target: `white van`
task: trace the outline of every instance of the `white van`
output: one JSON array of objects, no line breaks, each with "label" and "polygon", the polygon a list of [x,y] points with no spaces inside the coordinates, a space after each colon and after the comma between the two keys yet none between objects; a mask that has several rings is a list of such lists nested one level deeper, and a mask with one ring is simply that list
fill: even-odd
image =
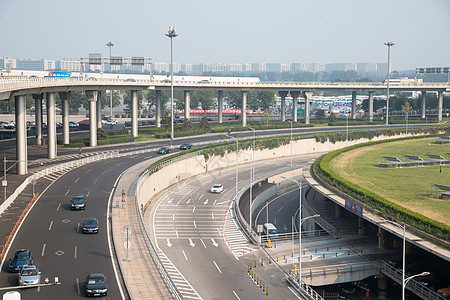
[{"label": "white van", "polygon": [[278,236],[278,232],[276,227],[271,223],[265,223],[263,227],[263,233],[264,235],[268,235],[270,237],[276,237]]},{"label": "white van", "polygon": [[3,294],[2,300],[21,300],[21,294],[19,292],[15,291],[10,291]]}]

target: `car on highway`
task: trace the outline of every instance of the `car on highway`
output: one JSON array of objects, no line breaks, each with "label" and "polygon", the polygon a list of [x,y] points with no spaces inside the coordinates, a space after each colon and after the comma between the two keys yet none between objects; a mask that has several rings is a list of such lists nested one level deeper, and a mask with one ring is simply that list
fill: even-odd
[{"label": "car on highway", "polygon": [[183,143],[182,145],[181,143],[180,149],[183,150],[191,149],[192,148],[192,144],[188,143]]},{"label": "car on highway", "polygon": [[117,121],[113,119],[109,120],[108,119],[105,123],[105,125],[116,125],[117,123]]},{"label": "car on highway", "polygon": [[99,224],[97,219],[95,218],[87,218],[83,221],[82,225],[83,233],[98,233],[99,228]]},{"label": "car on highway", "polygon": [[162,147],[158,150],[158,154],[166,154],[170,153],[170,148],[168,147]]},{"label": "car on highway", "polygon": [[222,193],[224,189],[223,185],[221,184],[214,184],[211,189],[211,193]]},{"label": "car on highway", "polygon": [[84,196],[82,195],[75,195],[71,201],[71,209],[74,210],[85,210],[86,206],[86,200]]},{"label": "car on highway", "polygon": [[79,124],[73,121],[69,121],[69,128],[79,128]]},{"label": "car on highway", "polygon": [[29,286],[36,285],[40,284],[40,275],[41,273],[36,266],[32,265],[30,265],[23,267],[20,271],[18,277],[18,282],[19,286]]},{"label": "car on highway", "polygon": [[106,278],[103,274],[99,273],[94,273],[87,276],[85,282],[85,289],[87,296],[106,296],[108,291],[107,282]]},{"label": "car on highway", "polygon": [[15,252],[13,257],[10,261],[8,267],[8,271],[11,272],[19,272],[21,268],[25,266],[30,265],[33,263],[33,259],[31,251],[28,249],[20,249]]},{"label": "car on highway", "polygon": [[5,300],[21,300],[21,294],[17,291],[10,291],[5,293],[4,292],[2,299]]}]

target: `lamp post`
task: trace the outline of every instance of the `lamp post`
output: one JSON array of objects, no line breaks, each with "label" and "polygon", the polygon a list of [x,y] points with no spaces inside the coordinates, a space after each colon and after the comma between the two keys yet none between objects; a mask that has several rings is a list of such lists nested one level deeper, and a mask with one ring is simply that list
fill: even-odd
[{"label": "lamp post", "polygon": [[[111,58],[111,50],[114,45],[112,42],[109,42],[105,45],[108,47],[109,47],[110,69],[110,73],[112,73]],[[112,119],[112,90],[110,90],[110,116]]]},{"label": "lamp post", "polygon": [[405,229],[406,225],[404,224],[402,225],[396,222],[390,220],[386,220],[387,222],[392,224],[402,229],[403,233],[403,241],[402,260],[402,300],[406,299],[405,298],[405,271],[406,273],[405,264],[405,246],[406,242],[405,235]]},{"label": "lamp post", "polygon": [[292,151],[293,143],[292,133],[293,129],[293,122],[289,120],[287,120],[290,124],[291,125],[290,132],[290,153],[291,151],[290,156],[291,156],[290,161],[290,165],[292,171],[293,165],[293,149]]},{"label": "lamp post", "polygon": [[346,141],[348,144],[348,116],[350,115],[346,114]]},{"label": "lamp post", "polygon": [[250,234],[252,234],[252,213],[251,209],[252,205],[252,191],[254,179],[254,162],[255,142],[255,135],[256,137],[255,129],[252,128],[247,126],[247,127],[253,131],[253,143],[252,156],[250,172],[250,180],[249,203],[250,201],[249,210]]},{"label": "lamp post", "polygon": [[173,103],[173,55],[173,38],[177,36],[175,26],[169,26],[168,33],[165,35],[170,38],[171,42],[171,90],[171,147],[172,149],[172,145],[174,136],[174,128],[173,124],[174,120]]},{"label": "lamp post", "polygon": [[417,277],[426,276],[430,275],[430,272],[425,271],[425,272],[411,276],[405,279],[404,280],[402,286],[402,300],[405,300],[405,288],[409,281],[414,278]]},{"label": "lamp post", "polygon": [[301,234],[302,230],[301,230],[303,222],[308,219],[313,218],[320,216],[318,214],[306,217],[302,219],[301,217],[302,215],[302,183],[297,181],[297,180],[291,178],[287,178],[283,176],[284,179],[293,181],[294,182],[298,185],[299,189],[299,269],[299,279],[298,284],[299,282],[299,288],[301,288],[302,287],[301,282],[301,268],[302,270],[301,263],[301,245],[302,241]]},{"label": "lamp post", "polygon": [[391,42],[387,42],[383,43],[388,47],[388,64],[387,69],[388,67],[387,76],[387,94],[386,111],[386,115],[385,126],[388,126],[389,105],[389,96],[390,72],[390,47],[395,45],[395,43]]},{"label": "lamp post", "polygon": [[237,201],[238,191],[238,170],[239,166],[238,161],[239,161],[238,156],[238,138],[232,137],[230,134],[229,137],[236,140],[236,174],[235,176],[236,180],[235,201]]}]

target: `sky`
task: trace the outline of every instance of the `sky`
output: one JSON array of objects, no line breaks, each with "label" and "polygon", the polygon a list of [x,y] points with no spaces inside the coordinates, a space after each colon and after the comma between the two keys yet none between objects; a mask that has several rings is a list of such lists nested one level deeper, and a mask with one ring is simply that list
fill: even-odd
[{"label": "sky", "polygon": [[113,42],[112,55],[125,57],[140,56],[152,58],[154,62],[170,62],[170,39],[165,36],[170,25],[174,25],[179,36],[174,39],[174,63],[244,63],[265,62],[284,63],[303,62],[326,63],[367,62],[372,63],[387,62],[387,47],[383,44],[388,41],[396,43],[391,49],[391,62],[393,70],[413,69],[417,67],[450,66],[450,0],[227,0],[223,1],[211,0],[130,0],[126,1],[108,0],[0,0],[0,57],[58,59],[88,57],[89,53],[100,53],[105,57],[109,57],[109,49],[105,44]]}]

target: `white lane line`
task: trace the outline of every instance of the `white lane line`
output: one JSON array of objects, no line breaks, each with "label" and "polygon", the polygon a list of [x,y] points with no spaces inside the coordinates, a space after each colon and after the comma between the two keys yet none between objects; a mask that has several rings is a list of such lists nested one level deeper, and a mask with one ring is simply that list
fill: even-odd
[{"label": "white lane line", "polygon": [[53,221],[51,221],[48,229],[50,231],[52,227],[53,223]]},{"label": "white lane line", "polygon": [[193,215],[194,213],[196,208],[195,205],[192,211]]},{"label": "white lane line", "polygon": [[194,228],[197,228],[195,220],[194,222],[193,220]]},{"label": "white lane line", "polygon": [[80,178],[77,178],[74,183],[77,183],[78,182]]},{"label": "white lane line", "polygon": [[44,256],[46,245],[47,244],[43,244],[42,253],[41,251],[41,256]]},{"label": "white lane line", "polygon": [[69,195],[68,194],[70,191],[70,189],[68,189],[65,194],[65,195]]},{"label": "white lane line", "polygon": [[219,229],[220,228],[216,228],[218,233],[220,234],[218,235],[222,235]]},{"label": "white lane line", "polygon": [[233,293],[238,300],[240,300],[240,299],[236,292],[233,290]]},{"label": "white lane line", "polygon": [[93,184],[95,185],[97,181],[97,179],[95,179]]},{"label": "white lane line", "polygon": [[182,252],[186,260],[188,260],[188,259],[185,252],[184,251],[183,249]]},{"label": "white lane line", "polygon": [[222,272],[218,266],[215,261],[213,261],[214,265],[215,265],[219,272],[219,273],[223,273]]},{"label": "white lane line", "polygon": [[211,211],[212,219],[214,219],[214,213],[212,212]]},{"label": "white lane line", "polygon": [[175,214],[173,214],[173,221],[175,221]]},{"label": "white lane line", "polygon": [[91,169],[90,169],[85,172],[88,173],[93,170]]},{"label": "white lane line", "polygon": [[77,294],[80,295],[81,294],[79,284],[79,280],[77,277],[76,280]]},{"label": "white lane line", "polygon": [[176,230],[175,229],[176,237],[179,238],[178,231]]},{"label": "white lane line", "polygon": [[176,206],[178,206],[181,201],[181,200],[177,202]]},{"label": "white lane line", "polygon": [[75,246],[74,254],[74,258],[77,259],[77,246]]},{"label": "white lane line", "polygon": [[204,248],[207,248],[205,243],[204,243],[203,239],[200,239],[201,243],[203,244]]},{"label": "white lane line", "polygon": [[80,228],[80,223],[78,223],[77,227],[77,231],[79,234],[80,230],[79,231]]},{"label": "white lane line", "polygon": [[199,200],[203,197],[203,193],[199,198]]},{"label": "white lane line", "polygon": [[89,197],[91,191],[87,191],[89,192],[87,193],[86,197]]},{"label": "white lane line", "polygon": [[217,200],[218,199],[216,199],[213,204],[214,206],[216,204]]},{"label": "white lane line", "polygon": [[57,212],[61,206],[61,203],[59,203],[57,209],[56,208]]}]

